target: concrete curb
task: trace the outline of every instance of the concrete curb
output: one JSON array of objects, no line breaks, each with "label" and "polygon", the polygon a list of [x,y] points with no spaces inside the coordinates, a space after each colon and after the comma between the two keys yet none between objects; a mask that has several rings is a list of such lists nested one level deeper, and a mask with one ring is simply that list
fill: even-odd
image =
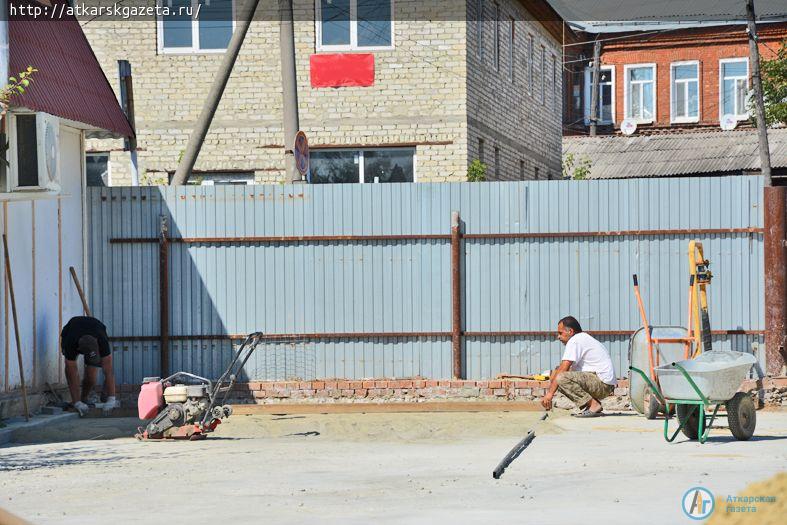
[{"label": "concrete curb", "polygon": [[74,412],[68,412],[55,415],[35,415],[31,417],[30,421],[25,421],[23,417],[15,417],[5,421],[6,426],[0,429],[0,446],[12,443],[15,439],[15,432],[22,430],[29,430],[29,429],[59,422],[74,418],[78,418],[78,414]]}]

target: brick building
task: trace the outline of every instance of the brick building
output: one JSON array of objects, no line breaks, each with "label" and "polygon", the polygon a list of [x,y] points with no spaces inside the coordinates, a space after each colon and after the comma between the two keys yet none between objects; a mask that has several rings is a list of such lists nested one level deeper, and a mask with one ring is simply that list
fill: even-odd
[{"label": "brick building", "polygon": [[[546,2],[511,0],[431,0],[427,2],[374,1],[375,12],[357,22],[366,6],[362,0],[294,0],[296,60],[300,126],[310,139],[313,182],[465,181],[468,163],[477,157],[487,164],[489,180],[550,178],[560,173],[562,38],[570,31]],[[132,92],[138,151],[138,171],[141,184],[164,183],[176,168],[232,31],[230,24],[161,20],[131,21],[85,20],[82,26],[121,102]],[[278,22],[268,15],[276,12],[277,0],[261,1],[196,165],[193,180],[208,183],[285,181],[280,54]],[[97,182],[100,174],[109,185],[131,184],[131,155],[121,140],[93,139],[89,144],[88,167]],[[372,68],[371,81],[337,73],[333,60],[349,60],[367,73]],[[233,9],[231,0],[212,0],[213,9]],[[131,74],[132,90],[121,79]]]},{"label": "brick building", "polygon": [[[723,114],[730,114],[744,127],[749,125],[749,116],[746,106],[746,95],[750,85],[749,50],[745,23],[718,24],[705,23],[695,27],[676,24],[663,24],[636,31],[614,32],[584,33],[578,37],[585,45],[572,46],[566,57],[566,109],[564,115],[566,134],[586,134],[590,116],[592,41],[597,37],[602,41],[599,109],[599,133],[616,133],[623,119],[634,118],[639,132],[678,130],[682,131],[719,126]],[[763,59],[773,58],[787,35],[787,21],[758,24],[759,48]]]}]

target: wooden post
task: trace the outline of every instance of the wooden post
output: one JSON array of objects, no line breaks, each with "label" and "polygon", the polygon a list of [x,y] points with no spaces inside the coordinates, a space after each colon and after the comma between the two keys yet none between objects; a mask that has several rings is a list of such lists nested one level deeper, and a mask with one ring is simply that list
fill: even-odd
[{"label": "wooden post", "polygon": [[159,255],[160,305],[160,374],[162,378],[169,376],[169,297],[168,274],[168,228],[166,216],[162,215],[160,218]]},{"label": "wooden post", "polygon": [[461,237],[459,212],[453,211],[451,219],[451,256],[452,322],[452,345],[453,379],[462,379],[462,346],[461,303]]},{"label": "wooden post", "polygon": [[11,303],[12,315],[14,327],[20,379],[22,395],[26,421],[29,421],[29,411],[24,374],[22,353],[19,330],[18,321],[10,262],[10,258],[8,249],[7,238],[4,233],[2,236],[3,241],[6,276]]},{"label": "wooden post", "polygon": [[74,267],[70,265],[69,269],[72,279],[76,287],[79,296],[82,303],[84,312],[87,317],[92,317],[92,315],[89,307],[83,290],[80,283]]},{"label": "wooden post", "polygon": [[746,7],[748,22],[748,31],[750,62],[752,67],[752,78],[759,143],[759,152],[761,164],[761,173],[764,178],[766,187],[772,187],[771,166],[767,130],[767,124],[765,118],[764,104],[760,69],[759,54],[753,0],[746,0]]},{"label": "wooden post", "polygon": [[601,43],[597,36],[597,38],[594,43],[594,51],[592,77],[591,90],[590,125],[590,136],[596,136],[597,129],[599,98],[600,66],[600,55]]}]

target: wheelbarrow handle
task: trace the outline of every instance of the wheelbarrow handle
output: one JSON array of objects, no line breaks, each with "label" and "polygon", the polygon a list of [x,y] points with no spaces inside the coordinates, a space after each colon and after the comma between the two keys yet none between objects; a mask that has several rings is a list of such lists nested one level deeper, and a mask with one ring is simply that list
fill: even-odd
[{"label": "wheelbarrow handle", "polygon": [[649,386],[651,390],[657,397],[665,407],[667,403],[660,390],[643,371],[630,365],[629,370],[636,372],[642,377]]}]

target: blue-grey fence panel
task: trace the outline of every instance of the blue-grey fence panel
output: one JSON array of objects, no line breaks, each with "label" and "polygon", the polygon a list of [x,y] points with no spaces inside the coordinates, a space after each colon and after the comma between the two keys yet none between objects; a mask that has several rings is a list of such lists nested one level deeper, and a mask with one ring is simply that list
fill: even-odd
[{"label": "blue-grey fence panel", "polygon": [[[641,325],[631,285],[631,274],[638,273],[648,318],[655,325],[686,324],[689,235],[574,237],[576,232],[762,228],[762,180],[757,177],[707,178],[428,184],[218,186],[93,188],[88,191],[90,302],[95,313],[116,337],[159,336],[159,249],[156,243],[109,243],[110,238],[159,237],[159,216],[166,216],[172,237],[449,234],[451,211],[460,211],[464,233],[567,233],[562,237],[502,239],[464,239],[462,246],[462,327],[467,332],[554,331],[558,318],[574,314],[588,331],[633,330]],[[451,328],[450,243],[447,239],[330,241],[302,243],[171,243],[169,258],[170,335],[245,334],[257,330],[269,333],[449,332]],[[249,361],[244,372],[247,379],[410,377],[446,378],[451,375],[451,351],[449,338],[370,338],[318,340],[268,346]],[[699,234],[715,277],[708,291],[713,330],[763,330],[762,235],[757,233]],[[550,334],[464,338],[465,373],[469,379],[539,372],[558,363],[563,348]],[[227,363],[237,342],[206,340],[171,341],[171,368],[215,377]],[[159,342],[125,341],[114,343],[121,382],[134,383],[158,372]],[[620,376],[626,374],[628,337],[616,335],[603,337],[611,352]],[[718,345],[741,348],[762,342],[759,335],[716,336]]]}]

